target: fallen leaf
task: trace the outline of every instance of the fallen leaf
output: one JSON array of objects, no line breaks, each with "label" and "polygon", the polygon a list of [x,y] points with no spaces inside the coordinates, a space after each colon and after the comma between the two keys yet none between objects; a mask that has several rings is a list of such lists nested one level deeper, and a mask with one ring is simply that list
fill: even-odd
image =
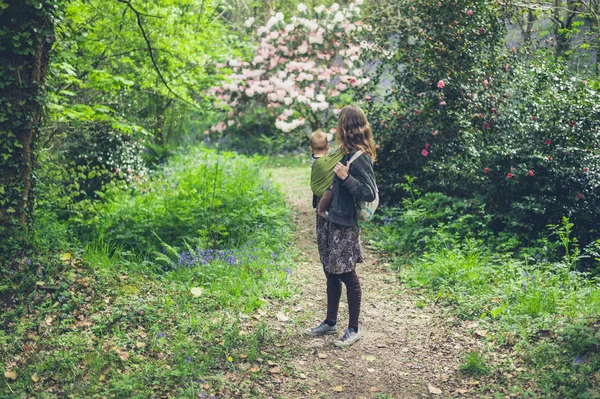
[{"label": "fallen leaf", "polygon": [[379,348],[387,348],[387,345],[382,343],[376,345],[378,349]]},{"label": "fallen leaf", "polygon": [[277,366],[278,364],[274,362],[269,360],[267,363],[269,366]]},{"label": "fallen leaf", "polygon": [[281,343],[278,343],[274,345],[277,347],[281,347],[285,346],[285,345]]},{"label": "fallen leaf", "polygon": [[242,359],[246,359],[247,357],[247,355],[245,354],[241,354],[238,356]]},{"label": "fallen leaf", "polygon": [[307,379],[307,378],[306,374],[302,373],[300,373],[299,376],[299,378],[303,379]]},{"label": "fallen leaf", "polygon": [[268,371],[272,374],[277,374],[281,371],[280,370],[278,366],[276,366],[272,368]]},{"label": "fallen leaf", "polygon": [[364,357],[366,361],[372,362],[376,360],[376,357],[372,355],[365,355]]},{"label": "fallen leaf", "polygon": [[322,359],[324,359],[328,357],[328,355],[324,353],[318,353],[317,356]]},{"label": "fallen leaf", "polygon": [[480,382],[475,380],[471,380],[466,384],[471,385],[479,385],[480,383]]},{"label": "fallen leaf", "polygon": [[456,392],[460,394],[465,394],[469,392],[469,390],[468,389],[460,388],[461,389],[457,389]]},{"label": "fallen leaf", "polygon": [[138,341],[136,343],[136,347],[139,348],[144,348],[146,345],[146,343]]},{"label": "fallen leaf", "polygon": [[488,335],[488,331],[484,330],[475,330],[473,333],[474,336],[477,337],[486,337]]},{"label": "fallen leaf", "polygon": [[438,395],[442,393],[441,389],[437,388],[430,384],[428,384],[428,389],[431,394],[436,394]]},{"label": "fallen leaf", "polygon": [[37,286],[41,286],[45,285],[45,282],[41,281],[37,281],[36,284]]},{"label": "fallen leaf", "polygon": [[256,373],[260,371],[260,366],[256,364],[255,364],[248,370],[252,373]]},{"label": "fallen leaf", "polygon": [[17,376],[15,372],[13,371],[6,371],[4,374],[5,378],[7,379],[16,380]]},{"label": "fallen leaf", "polygon": [[38,375],[37,374],[33,374],[31,377],[31,378],[34,382],[38,382],[40,379]]},{"label": "fallen leaf", "polygon": [[252,316],[254,317],[253,318],[257,319],[255,320],[259,320],[261,319],[261,315],[257,314],[256,314]]},{"label": "fallen leaf", "polygon": [[341,369],[344,367],[341,365],[336,364],[334,367],[337,369]]},{"label": "fallen leaf", "polygon": [[374,387],[370,387],[369,390],[371,392],[379,392],[380,390],[380,388],[376,386],[372,386]]},{"label": "fallen leaf", "polygon": [[64,253],[60,255],[61,262],[62,261],[68,261],[72,258],[72,254],[70,253]]},{"label": "fallen leaf", "polygon": [[343,386],[341,385],[333,387],[332,386],[332,390],[338,392],[342,392],[343,390]]},{"label": "fallen leaf", "polygon": [[285,313],[279,312],[276,316],[279,321],[281,322],[285,322],[289,320],[289,317],[284,314]]},{"label": "fallen leaf", "polygon": [[196,297],[200,297],[202,295],[203,291],[203,289],[199,287],[193,287],[195,288],[191,288],[191,292],[192,296]]},{"label": "fallen leaf", "polygon": [[124,352],[120,352],[119,355],[120,359],[124,361],[128,359],[129,359],[130,356],[128,352],[122,351]]},{"label": "fallen leaf", "polygon": [[376,370],[372,368],[367,368],[367,371],[370,373],[374,373]]}]

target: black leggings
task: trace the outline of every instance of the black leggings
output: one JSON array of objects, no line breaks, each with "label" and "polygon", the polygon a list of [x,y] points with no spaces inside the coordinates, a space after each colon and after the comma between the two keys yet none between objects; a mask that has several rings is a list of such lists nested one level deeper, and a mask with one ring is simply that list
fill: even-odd
[{"label": "black leggings", "polygon": [[337,319],[342,287],[342,281],[346,287],[349,312],[349,320],[348,327],[358,331],[358,322],[360,311],[361,299],[362,293],[359,279],[355,271],[341,274],[332,274],[325,271],[327,282],[327,313],[326,322],[331,325],[337,323]]}]

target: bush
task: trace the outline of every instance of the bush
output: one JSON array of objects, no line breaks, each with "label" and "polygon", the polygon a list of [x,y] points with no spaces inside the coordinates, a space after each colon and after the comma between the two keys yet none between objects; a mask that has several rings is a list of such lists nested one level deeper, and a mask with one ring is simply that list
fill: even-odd
[{"label": "bush", "polygon": [[[571,73],[560,62],[550,61],[543,55],[527,56],[519,50],[503,47],[505,32],[504,23],[509,15],[505,4],[487,0],[464,0],[453,4],[438,2],[439,13],[432,13],[430,4],[420,2],[410,5],[401,2],[392,7],[397,13],[383,13],[385,18],[374,31],[374,38],[381,46],[375,54],[381,60],[377,82],[364,93],[368,101],[369,117],[374,125],[376,138],[381,146],[376,170],[384,203],[396,204],[409,194],[401,184],[405,175],[416,176],[415,186],[424,193],[440,192],[445,195],[482,204],[487,216],[486,222],[494,233],[508,233],[527,246],[545,233],[547,224],[557,224],[565,215],[575,224],[574,232],[583,247],[597,239],[600,220],[598,189],[600,179],[598,151],[600,145],[600,97],[593,84]],[[401,25],[408,25],[406,30],[395,29]],[[386,49],[386,57],[381,57],[381,48]]]},{"label": "bush", "polygon": [[163,252],[165,246],[184,248],[186,243],[192,249],[216,249],[242,245],[257,234],[268,234],[287,225],[288,215],[283,199],[278,191],[265,181],[257,164],[231,153],[221,153],[199,147],[188,154],[175,157],[150,181],[143,183],[131,190],[124,190],[116,186],[102,194],[103,200],[97,203],[87,203],[82,207],[80,215],[70,221],[79,225],[80,237],[84,242],[102,238],[124,248],[146,255],[157,252]]}]

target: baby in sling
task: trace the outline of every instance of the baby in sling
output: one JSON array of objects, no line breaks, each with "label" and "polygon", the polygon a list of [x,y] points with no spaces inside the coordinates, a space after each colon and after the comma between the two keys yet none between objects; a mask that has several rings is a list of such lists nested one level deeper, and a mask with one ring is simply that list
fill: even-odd
[{"label": "baby in sling", "polygon": [[329,146],[326,134],[322,130],[317,130],[310,136],[310,147],[313,159],[311,170],[311,189],[314,195],[320,199],[317,205],[317,214],[326,219],[328,218],[327,211],[331,203],[332,197],[332,185],[335,173],[334,168],[337,163],[341,161],[343,154],[342,150],[338,149],[328,154]]}]

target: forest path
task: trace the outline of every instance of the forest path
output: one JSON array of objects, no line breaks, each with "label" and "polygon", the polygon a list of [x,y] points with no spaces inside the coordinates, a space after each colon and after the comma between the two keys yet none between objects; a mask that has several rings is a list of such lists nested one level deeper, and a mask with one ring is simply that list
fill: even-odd
[{"label": "forest path", "polygon": [[[448,326],[439,313],[439,309],[416,307],[415,301],[398,281],[396,274],[386,269],[385,258],[372,252],[363,244],[365,262],[357,266],[363,292],[360,320],[361,339],[350,348],[340,349],[332,345],[338,335],[316,338],[303,337],[301,333],[306,328],[314,326],[324,319],[326,308],[326,282],[317,250],[315,228],[315,215],[311,205],[312,196],[309,185],[309,167],[279,168],[271,170],[272,180],[279,184],[293,210],[296,229],[295,244],[301,255],[291,278],[299,293],[285,304],[290,318],[277,346],[290,347],[291,359],[281,360],[280,370],[293,370],[286,376],[276,373],[270,375],[269,390],[272,398],[395,398],[414,398],[470,396],[467,382],[462,381],[458,371],[460,360],[465,350],[477,342],[466,334]],[[343,292],[338,323],[340,335],[346,327],[348,318],[346,297]]]}]

